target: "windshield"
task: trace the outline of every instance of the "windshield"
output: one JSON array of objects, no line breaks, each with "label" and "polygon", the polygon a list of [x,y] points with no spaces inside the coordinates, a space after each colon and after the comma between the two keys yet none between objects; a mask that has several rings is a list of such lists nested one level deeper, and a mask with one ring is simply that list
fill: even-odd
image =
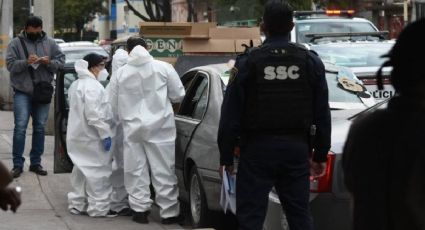
[{"label": "windshield", "polygon": [[318,53],[323,62],[327,62],[337,66],[354,67],[375,67],[380,66],[384,63],[386,59],[380,57],[389,52],[393,45],[393,43],[379,43],[373,42],[369,44],[367,43],[361,43],[357,44],[351,43],[327,44],[323,45],[311,46],[311,49]]},{"label": "windshield", "polygon": [[[344,22],[338,21],[340,22],[334,22],[324,21],[322,22],[297,22],[296,24],[297,42],[302,43],[309,43],[311,40],[311,38],[308,38],[304,35],[315,33],[339,33],[362,32],[376,32],[376,30],[370,23],[366,22]],[[333,38],[334,41],[337,38]]]},{"label": "windshield", "polygon": [[83,58],[85,56],[90,53],[95,53],[100,55],[104,57],[108,57],[109,56],[107,52],[102,48],[96,49],[91,49],[88,47],[83,48],[85,49],[75,50],[63,50],[63,52],[65,55],[66,61],[67,63],[76,61]]},{"label": "windshield", "polygon": [[329,93],[329,102],[332,103],[358,103],[363,104],[362,100],[354,93],[351,92],[347,90],[344,90],[343,87],[337,86],[341,83],[338,82],[337,74],[328,72],[326,73],[326,77]]}]

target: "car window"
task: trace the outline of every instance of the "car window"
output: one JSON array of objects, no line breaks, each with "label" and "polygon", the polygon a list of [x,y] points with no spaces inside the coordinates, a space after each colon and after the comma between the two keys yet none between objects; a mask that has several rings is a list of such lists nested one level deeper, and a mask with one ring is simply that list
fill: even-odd
[{"label": "car window", "polygon": [[[298,41],[296,42],[302,43],[306,43],[310,42],[310,38],[305,37],[306,34],[323,33],[335,33],[370,32],[376,32],[376,30],[370,23],[366,22],[331,22],[328,21],[324,22],[304,22],[296,24],[296,30]],[[335,40],[335,38],[328,38],[331,40]],[[342,38],[337,38],[340,39]]]},{"label": "car window", "polygon": [[339,66],[352,67],[374,67],[381,66],[387,59],[381,57],[390,51],[394,44],[392,43],[370,43],[362,44],[342,43],[340,44],[327,44],[323,45],[311,46],[311,49],[317,52],[322,60],[331,64]]},{"label": "car window", "polygon": [[180,110],[178,114],[182,116],[185,116],[197,119],[201,119],[206,108],[207,98],[207,92],[203,93],[208,90],[208,77],[203,74],[199,74],[191,81],[189,88],[186,92],[186,95],[181,106]]},{"label": "car window", "polygon": [[69,108],[69,104],[68,91],[71,85],[74,81],[78,79],[78,77],[77,73],[73,72],[68,72],[64,74],[64,86],[65,104],[66,108],[64,109],[68,110]]},{"label": "car window", "polygon": [[[196,75],[197,71],[192,71],[187,73],[180,78],[185,89],[186,95],[188,91],[188,90],[192,83]],[[177,114],[180,109],[181,103],[175,103],[172,105],[174,113]]]},{"label": "car window", "polygon": [[[208,99],[208,86],[206,83],[203,89],[202,93],[199,99],[195,109],[192,117],[195,119],[202,120],[203,117],[207,107]],[[207,82],[206,80],[205,82]]]},{"label": "car window", "polygon": [[186,74],[181,78],[183,86],[184,86],[185,90],[185,91],[189,91],[188,90],[192,83],[195,78],[197,71],[192,71]]}]

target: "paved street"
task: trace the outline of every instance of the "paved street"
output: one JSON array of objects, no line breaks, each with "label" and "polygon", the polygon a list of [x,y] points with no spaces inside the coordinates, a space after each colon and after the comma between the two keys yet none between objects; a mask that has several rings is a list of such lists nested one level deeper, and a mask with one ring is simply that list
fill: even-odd
[{"label": "paved street", "polygon": [[[90,229],[94,230],[115,229],[130,230],[135,229],[139,230],[176,229],[190,229],[176,225],[164,226],[160,224],[160,219],[158,215],[158,210],[154,209],[150,217],[150,224],[146,225],[137,224],[131,221],[131,217],[101,218],[92,218],[85,216],[79,216],[71,215],[67,210],[67,201],[66,194],[70,189],[69,174],[53,174],[53,156],[54,140],[53,136],[46,136],[45,152],[43,158],[43,166],[49,171],[49,175],[45,177],[36,176],[34,173],[28,172],[29,160],[28,156],[30,148],[32,130],[27,130],[27,140],[25,148],[25,154],[26,162],[23,175],[14,182],[14,186],[18,185],[22,187],[23,191],[22,195],[23,203],[16,214],[9,212],[0,212],[0,225],[2,230],[32,230],[36,229],[49,230],[81,230]],[[12,158],[11,153],[12,147],[13,125],[13,112],[0,111],[0,160],[10,168],[12,167]]]}]

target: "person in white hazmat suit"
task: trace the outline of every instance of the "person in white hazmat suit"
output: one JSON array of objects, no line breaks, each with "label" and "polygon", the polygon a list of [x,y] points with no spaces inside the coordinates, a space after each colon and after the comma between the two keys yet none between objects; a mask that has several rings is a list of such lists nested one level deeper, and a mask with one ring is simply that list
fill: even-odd
[{"label": "person in white hazmat suit", "polygon": [[124,138],[124,181],[126,189],[129,194],[129,203],[133,212],[133,221],[140,223],[148,223],[149,211],[153,202],[150,197],[150,183],[151,181],[156,194],[155,203],[160,207],[161,224],[171,224],[180,222],[184,219],[180,212],[180,206],[178,200],[177,178],[175,174],[175,145],[176,131],[173,108],[171,103],[180,103],[185,94],[184,88],[178,75],[171,65],[162,61],[154,60],[146,49],[146,41],[140,37],[130,37],[127,42],[127,49],[129,53],[128,63],[118,70],[116,78],[112,78],[110,83],[111,91],[115,99],[111,104],[114,112],[118,115],[123,126]]},{"label": "person in white hazmat suit", "polygon": [[[117,114],[113,120],[113,130],[115,134],[113,138],[113,145],[111,150],[113,155],[112,170],[111,181],[113,189],[111,197],[111,210],[121,216],[126,216],[131,215],[131,211],[129,207],[128,200],[128,194],[126,191],[124,184],[123,151],[123,132],[121,123],[120,123]],[[117,49],[114,54],[112,60],[112,72],[110,80],[116,77],[118,69],[123,66],[127,63],[128,55],[128,51],[121,49]],[[106,87],[106,93],[108,101],[112,101],[113,94],[111,94],[110,89],[110,83]]]},{"label": "person in white hazmat suit", "polygon": [[71,176],[72,191],[68,193],[68,205],[69,211],[73,214],[87,214],[93,217],[110,217],[117,216],[110,213],[110,197],[112,190],[110,179],[112,171],[112,156],[110,152],[112,132],[109,123],[112,119],[112,114],[110,105],[107,100],[104,88],[97,79],[103,75],[109,75],[104,68],[105,63],[103,57],[97,54],[92,53],[85,56],[83,60],[76,61],[75,68],[79,78],[71,85],[68,92],[70,105],[66,139],[68,154],[74,164]]}]

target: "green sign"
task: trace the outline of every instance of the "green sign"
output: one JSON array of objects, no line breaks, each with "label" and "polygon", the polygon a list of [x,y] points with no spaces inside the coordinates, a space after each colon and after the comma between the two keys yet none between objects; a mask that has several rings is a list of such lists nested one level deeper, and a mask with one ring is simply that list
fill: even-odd
[{"label": "green sign", "polygon": [[153,57],[177,57],[183,55],[182,44],[182,39],[180,38],[146,38],[146,41],[148,46],[148,50]]}]

